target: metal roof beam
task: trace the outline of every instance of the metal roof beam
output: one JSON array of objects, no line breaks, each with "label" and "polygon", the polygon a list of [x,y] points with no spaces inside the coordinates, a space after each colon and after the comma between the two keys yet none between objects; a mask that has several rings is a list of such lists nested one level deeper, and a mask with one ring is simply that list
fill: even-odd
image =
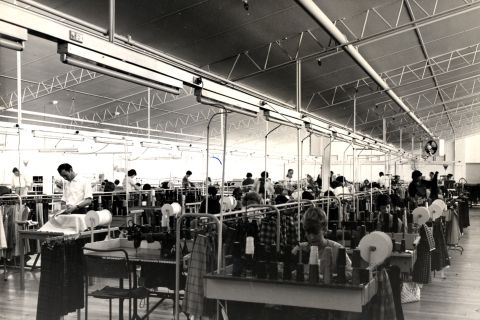
[{"label": "metal roof beam", "polygon": [[[382,72],[380,75],[393,89],[417,83],[433,77],[427,70],[431,69],[435,70],[435,75],[438,76],[447,74],[480,64],[480,42],[473,45],[451,51],[420,61],[397,68]],[[353,91],[358,87],[357,102],[359,105],[371,103],[376,100],[374,96],[384,92],[368,77],[358,79],[313,93],[306,108],[311,111],[326,109],[353,101]],[[336,94],[340,89],[347,94]],[[368,111],[374,111],[371,107]]]},{"label": "metal roof beam", "polygon": [[[65,89],[102,77],[104,75],[84,69],[78,68],[77,69],[73,69],[63,74],[57,75],[49,79],[24,87],[22,91],[22,103],[29,102]],[[18,91],[14,91],[1,98],[0,96],[0,110],[16,107],[17,103]]]},{"label": "metal roof beam", "polygon": [[298,3],[302,5],[306,12],[310,14],[329,34],[335,38],[338,43],[345,45],[344,49],[361,68],[372,78],[401,109],[408,113],[409,117],[419,125],[428,135],[433,136],[433,134],[425,125],[396,94],[365,59],[359,52],[358,49],[346,43],[348,41],[345,35],[336,27],[316,4],[311,0],[297,0]]},{"label": "metal roof beam", "polygon": [[[345,44],[337,45],[331,37],[319,33],[321,27],[286,36],[261,46],[243,51],[218,61],[212,62],[202,67],[210,72],[216,72],[232,81],[237,81],[290,65],[299,60],[307,60],[336,54],[342,51]],[[437,5],[433,7],[414,2],[424,14],[420,17],[410,22],[403,23],[404,20],[409,20],[405,8],[404,0],[397,0],[371,8],[353,16],[339,19],[333,22],[345,35],[347,44],[359,46],[380,40],[423,26],[466,12],[480,8],[478,1],[474,0],[451,9],[451,0],[437,0]],[[249,62],[257,71],[243,73],[237,68],[239,60]],[[305,43],[309,42],[317,44],[321,50],[305,53],[300,56],[298,52],[305,52]],[[272,54],[277,54],[277,63],[273,63],[270,58]],[[289,43],[290,51],[286,50],[283,45]],[[380,27],[378,24],[378,18],[384,22]],[[254,59],[252,53],[259,58]],[[443,10],[439,8],[450,8]],[[357,32],[351,31],[361,29]]]}]

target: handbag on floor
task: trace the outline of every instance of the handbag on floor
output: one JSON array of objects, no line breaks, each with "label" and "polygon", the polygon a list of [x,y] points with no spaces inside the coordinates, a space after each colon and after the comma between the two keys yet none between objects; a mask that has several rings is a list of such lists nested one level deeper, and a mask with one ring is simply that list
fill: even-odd
[{"label": "handbag on floor", "polygon": [[401,302],[402,304],[420,301],[421,293],[420,285],[414,282],[404,282],[402,286],[401,295]]}]

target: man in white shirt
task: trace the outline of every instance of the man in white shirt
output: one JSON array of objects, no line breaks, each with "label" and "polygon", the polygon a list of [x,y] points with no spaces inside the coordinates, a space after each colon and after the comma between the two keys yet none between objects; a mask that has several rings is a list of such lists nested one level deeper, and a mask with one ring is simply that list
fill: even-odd
[{"label": "man in white shirt", "polygon": [[12,171],[14,175],[12,178],[12,190],[17,194],[21,196],[27,195],[28,189],[30,186],[30,184],[27,179],[23,174],[20,174],[20,170],[15,167]]},{"label": "man in white shirt", "polygon": [[91,203],[93,198],[92,193],[91,183],[85,179],[76,174],[73,170],[71,165],[67,163],[62,163],[57,169],[58,172],[65,180],[63,187],[62,206],[65,205],[66,207],[65,213],[87,213],[87,208]]},{"label": "man in white shirt", "polygon": [[390,186],[390,178],[382,173],[384,172],[379,172],[379,180],[378,182],[381,188],[383,188],[388,189]]}]

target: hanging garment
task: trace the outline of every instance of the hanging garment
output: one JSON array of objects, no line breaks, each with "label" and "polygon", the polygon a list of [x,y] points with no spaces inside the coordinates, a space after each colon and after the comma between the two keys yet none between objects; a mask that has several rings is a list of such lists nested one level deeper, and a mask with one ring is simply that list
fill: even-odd
[{"label": "hanging garment", "polygon": [[397,266],[391,266],[387,268],[388,275],[392,291],[395,308],[396,316],[397,320],[404,320],[404,316],[402,306],[401,298],[402,284],[400,268]]},{"label": "hanging garment", "polygon": [[397,320],[396,311],[392,289],[389,278],[386,269],[382,269],[382,270],[378,272],[377,279],[377,293],[374,298],[372,320]]},{"label": "hanging garment", "polygon": [[277,228],[276,221],[272,218],[268,217],[263,219],[262,220],[260,225],[259,240],[259,241],[267,246],[270,246],[276,243]]},{"label": "hanging garment", "polygon": [[292,247],[296,245],[298,242],[298,231],[299,227],[298,222],[295,215],[282,215],[281,218],[281,233],[282,245],[288,247],[288,246]]},{"label": "hanging garment", "polygon": [[0,206],[0,250],[8,248],[7,247],[7,243],[5,231],[3,221],[3,207]]},{"label": "hanging garment", "polygon": [[83,252],[83,242],[86,240],[77,240],[75,241],[65,241],[64,244],[64,280],[63,285],[64,289],[63,302],[63,309],[62,311],[64,315],[84,307],[84,278],[83,271],[84,273]]},{"label": "hanging garment", "polygon": [[54,244],[43,243],[41,251],[42,260],[41,267],[41,275],[38,296],[36,320],[58,320],[63,314],[63,292],[64,272],[65,268],[64,259],[65,254],[64,249],[64,245],[60,243],[52,243]]},{"label": "hanging garment", "polygon": [[[424,224],[420,227],[419,234],[421,238],[417,247],[417,257],[416,261],[414,265],[413,276],[413,281],[418,283],[425,284],[430,283],[431,279],[431,275],[430,271],[431,267],[431,250],[435,248],[433,237],[429,227]],[[433,247],[431,246],[433,241]]]},{"label": "hanging garment", "polygon": [[463,229],[464,229],[470,226],[469,212],[469,208],[468,199],[466,198],[459,198],[458,201],[458,208],[459,220],[460,232],[463,233]]},{"label": "hanging garment", "polygon": [[82,249],[84,240],[77,240],[75,241],[63,241],[50,243],[46,242],[42,244],[41,252],[42,258],[41,273],[37,306],[37,320],[57,320],[68,313],[84,307],[84,295],[83,254]]},{"label": "hanging garment", "polygon": [[435,248],[432,252],[432,259],[431,264],[432,270],[440,271],[445,267],[450,265],[448,250],[443,230],[443,222],[439,217],[433,224],[433,235],[435,243]]},{"label": "hanging garment", "polygon": [[182,307],[183,311],[190,315],[196,316],[195,318],[211,314],[214,309],[211,304],[204,296],[204,287],[203,276],[209,272],[213,271],[215,267],[215,261],[216,257],[214,243],[210,237],[202,235],[197,235],[194,244],[189,264],[184,303]]},{"label": "hanging garment", "polygon": [[446,241],[448,245],[457,245],[459,241],[461,233],[460,232],[459,222],[459,218],[456,210],[452,209],[450,211],[449,209],[450,215],[450,220],[447,220]]}]

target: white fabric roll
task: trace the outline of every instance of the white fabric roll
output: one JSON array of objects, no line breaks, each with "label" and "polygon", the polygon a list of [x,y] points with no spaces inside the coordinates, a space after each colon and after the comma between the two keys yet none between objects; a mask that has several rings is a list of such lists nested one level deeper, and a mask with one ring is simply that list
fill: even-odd
[{"label": "white fabric roll", "polygon": [[428,209],[431,217],[434,220],[442,216],[443,212],[443,208],[437,203],[432,203],[432,205],[430,205]]},{"label": "white fabric roll", "polygon": [[429,219],[430,218],[430,214],[429,209],[428,209],[425,207],[418,207],[414,209],[412,213],[413,215],[413,222],[419,225],[426,223]]},{"label": "white fabric roll", "polygon": [[174,202],[171,204],[164,204],[161,209],[162,214],[167,216],[171,216],[178,215],[181,213],[181,208],[180,204]]},{"label": "white fabric roll", "polygon": [[[375,231],[367,235],[362,238],[358,246],[362,258],[370,264],[368,265],[374,266],[378,265],[384,262],[386,258],[390,256],[392,252],[392,242],[389,236],[381,231]],[[371,250],[372,247],[376,249]]]},{"label": "white fabric roll", "polygon": [[447,206],[445,202],[441,199],[436,199],[436,200],[432,202],[432,205],[434,205],[434,204],[440,206],[440,207],[443,211],[447,210]]},{"label": "white fabric roll", "polygon": [[85,222],[88,228],[92,228],[92,227],[109,225],[111,223],[112,219],[112,215],[109,210],[105,209],[100,211],[96,211],[92,210],[88,211],[85,217]]}]

